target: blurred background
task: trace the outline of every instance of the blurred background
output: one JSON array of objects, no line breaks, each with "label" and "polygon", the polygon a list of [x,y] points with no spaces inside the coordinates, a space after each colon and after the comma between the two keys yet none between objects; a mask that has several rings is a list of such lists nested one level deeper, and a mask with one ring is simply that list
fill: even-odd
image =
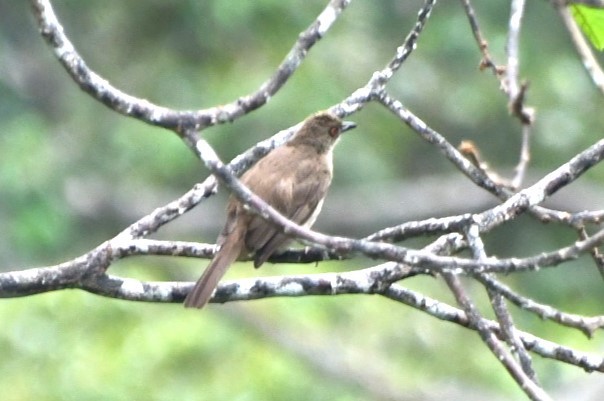
[{"label": "blurred background", "polygon": [[[0,301],[0,385],[4,400],[270,400],[483,400],[523,399],[522,393],[474,333],[376,296],[353,296],[275,299],[210,306],[201,313],[185,311],[181,305],[145,304],[106,299],[77,290]],[[79,90],[45,46],[26,2],[0,0],[0,269],[6,271],[60,263],[86,252],[149,212],[175,198],[206,177],[208,172],[175,135],[114,113]],[[71,39],[89,66],[122,90],[164,106],[193,110],[228,102],[255,90],[274,70],[298,36],[324,8],[326,1],[149,1],[141,2],[56,0],[56,11]],[[358,236],[405,221],[482,210],[496,203],[490,195],[477,189],[434,149],[380,106],[372,104],[350,118],[360,126],[342,140],[335,153],[335,182],[315,228],[325,233]],[[506,100],[491,73],[478,71],[480,57],[465,15],[457,1],[438,4],[414,52],[390,84],[390,92],[453,144],[473,139],[492,168],[511,176],[519,155],[520,127],[508,114]],[[325,37],[311,51],[301,68],[269,104],[232,124],[215,127],[203,133],[226,161],[264,138],[342,100],[386,64],[414,24],[421,2],[353,2]],[[545,2],[528,2],[522,34],[521,77],[530,81],[528,104],[537,108],[527,186],[601,137],[603,95],[589,81],[554,10]],[[586,257],[561,268],[504,278],[506,282],[526,295],[576,314],[602,314],[602,279]],[[555,249],[576,239],[571,231],[521,218],[485,236],[489,254],[523,256]],[[594,399],[604,391],[601,376],[536,357],[535,364],[544,385],[556,399]],[[224,191],[157,233],[154,238],[213,242],[223,223]],[[111,267],[112,274],[150,280],[195,280],[207,261],[152,258],[129,258]],[[549,205],[571,211],[603,208],[602,170],[599,166],[549,200]],[[561,328],[512,308],[521,329],[581,350],[602,354],[604,342],[600,333],[591,342],[578,332]],[[476,2],[478,17],[495,60],[503,64],[509,9],[505,3]],[[350,270],[370,266],[372,261],[359,259],[315,265],[269,265],[255,272],[248,263],[231,270],[228,277]],[[415,278],[401,284],[446,302],[453,302],[439,279]],[[488,316],[488,302],[480,288],[468,285]],[[425,240],[408,241],[405,246],[421,246]]]}]

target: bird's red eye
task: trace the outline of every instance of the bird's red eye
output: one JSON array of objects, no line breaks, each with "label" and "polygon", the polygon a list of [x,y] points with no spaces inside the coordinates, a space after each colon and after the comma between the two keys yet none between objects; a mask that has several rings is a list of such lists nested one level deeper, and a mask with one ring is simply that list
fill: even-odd
[{"label": "bird's red eye", "polygon": [[339,134],[339,128],[337,127],[331,127],[329,131],[330,136],[335,137]]}]

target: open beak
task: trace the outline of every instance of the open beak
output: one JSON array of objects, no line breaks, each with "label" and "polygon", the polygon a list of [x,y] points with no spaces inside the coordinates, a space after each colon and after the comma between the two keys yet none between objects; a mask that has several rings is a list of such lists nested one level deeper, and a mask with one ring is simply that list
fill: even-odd
[{"label": "open beak", "polygon": [[357,126],[356,123],[349,121],[343,121],[342,124],[341,132],[345,132],[354,128]]}]

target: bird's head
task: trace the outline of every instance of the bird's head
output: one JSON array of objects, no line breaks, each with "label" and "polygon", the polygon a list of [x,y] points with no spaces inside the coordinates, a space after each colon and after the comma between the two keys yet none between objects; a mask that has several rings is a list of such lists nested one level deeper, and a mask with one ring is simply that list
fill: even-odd
[{"label": "bird's head", "polygon": [[348,121],[343,121],[336,116],[328,112],[319,112],[306,119],[300,129],[290,141],[290,145],[303,144],[312,146],[316,148],[318,153],[325,153],[332,149],[342,133],[356,127],[355,123]]}]

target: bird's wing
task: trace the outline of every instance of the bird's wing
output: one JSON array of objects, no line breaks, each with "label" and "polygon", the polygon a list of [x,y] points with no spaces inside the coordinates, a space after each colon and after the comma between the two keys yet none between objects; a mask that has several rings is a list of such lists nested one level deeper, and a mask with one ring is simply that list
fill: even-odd
[{"label": "bird's wing", "polygon": [[[264,199],[271,199],[271,205],[286,217],[300,225],[309,225],[314,222],[331,181],[331,172],[327,169],[318,171],[307,166],[297,166],[288,174],[282,171],[275,174],[281,178],[277,180],[266,180],[272,185],[265,185],[260,188],[252,188],[256,193]],[[285,244],[290,239],[281,230],[272,224],[265,221],[260,217],[256,216],[250,225],[246,242],[249,248],[256,251],[254,266],[258,267],[266,261],[274,251]],[[312,163],[317,161],[310,159],[302,159],[302,163]]]},{"label": "bird's wing", "polygon": [[[279,174],[280,178],[270,179],[273,174],[272,171],[263,183],[255,185],[256,188],[251,188],[256,194],[270,203],[272,207],[287,217],[290,212],[291,204],[294,194],[293,190],[294,186],[293,180],[293,176],[286,174]],[[250,251],[257,252],[263,248],[272,238],[275,242],[278,235],[280,244],[286,241],[286,237],[282,235],[276,226],[266,221],[261,216],[253,216],[249,225],[246,237],[246,245]]]},{"label": "bird's wing", "polygon": [[295,179],[296,184],[293,189],[293,201],[289,205],[289,210],[285,211],[284,215],[298,224],[310,227],[314,222],[321,207],[331,182],[331,170],[325,169],[309,173],[309,169],[299,169]]}]

